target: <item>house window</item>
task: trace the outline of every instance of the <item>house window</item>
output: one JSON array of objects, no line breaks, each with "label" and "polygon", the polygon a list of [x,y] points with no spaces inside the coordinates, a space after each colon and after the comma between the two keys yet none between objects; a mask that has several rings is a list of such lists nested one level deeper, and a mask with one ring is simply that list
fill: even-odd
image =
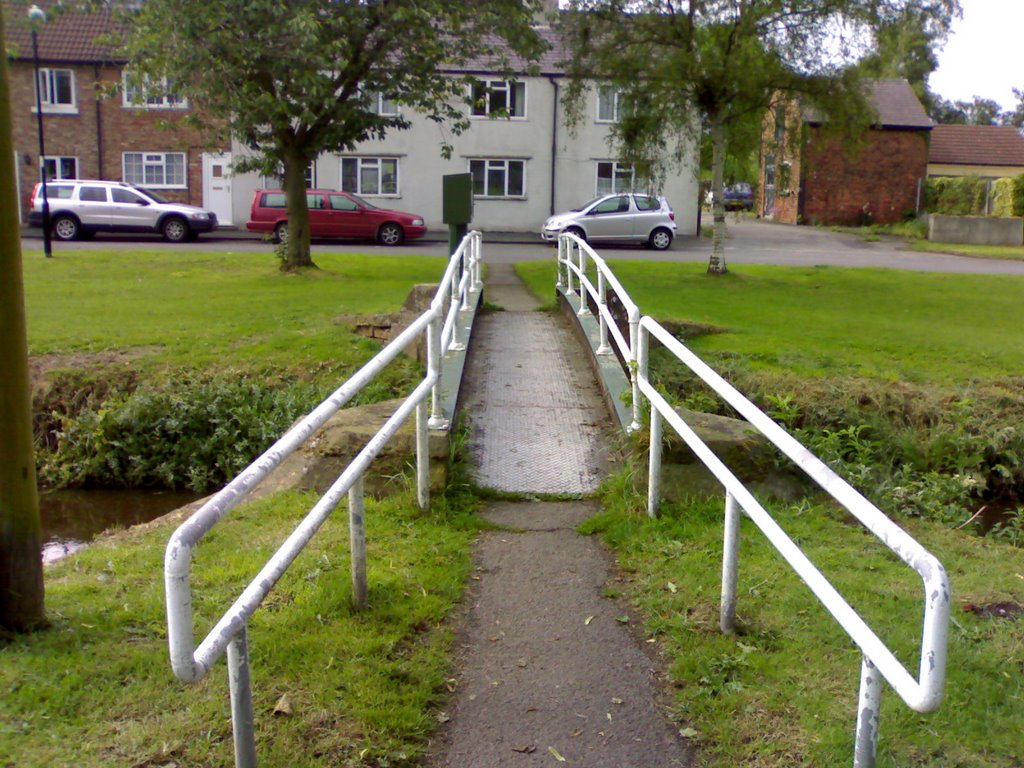
[{"label": "house window", "polygon": [[167,78],[161,78],[155,82],[147,78],[125,72],[123,76],[123,107],[154,109],[184,109],[188,107],[187,100],[175,93],[172,86]]},{"label": "house window", "polygon": [[597,122],[606,122],[608,123],[619,122],[621,115],[620,107],[621,95],[620,91],[616,88],[612,86],[600,86],[598,93],[598,107]]},{"label": "house window", "polygon": [[67,156],[49,156],[44,158],[43,165],[46,181],[65,179],[78,179],[78,161],[77,157]]},{"label": "house window", "polygon": [[[279,173],[275,176],[260,176],[260,185],[262,189],[279,188],[284,188],[284,171],[283,167],[279,167]],[[315,162],[311,161],[307,166],[305,170],[305,188],[312,189],[316,187],[316,169]]]},{"label": "house window", "polygon": [[397,195],[399,190],[398,177],[398,158],[357,157],[344,157],[341,163],[341,190],[352,193],[366,195]]},{"label": "house window", "polygon": [[470,171],[473,181],[473,192],[475,196],[494,198],[525,197],[525,160],[510,160],[486,159],[486,160],[470,160]]},{"label": "house window", "polygon": [[161,153],[125,152],[123,156],[123,181],[145,187],[160,188],[186,188],[186,153],[169,152]]},{"label": "house window", "polygon": [[74,71],[69,69],[57,69],[41,68],[39,72],[39,90],[42,107],[44,112],[77,112],[74,83]]},{"label": "house window", "polygon": [[634,173],[632,165],[608,161],[597,162],[597,171],[596,194],[599,195],[631,191],[633,186]]},{"label": "house window", "polygon": [[379,92],[372,92],[370,95],[370,108],[376,114],[383,116],[399,116],[398,103]]},{"label": "house window", "polygon": [[479,81],[474,84],[472,90],[472,97],[471,114],[478,117],[493,116],[503,116],[511,118],[526,118],[526,83],[516,82],[492,80],[493,81]]}]

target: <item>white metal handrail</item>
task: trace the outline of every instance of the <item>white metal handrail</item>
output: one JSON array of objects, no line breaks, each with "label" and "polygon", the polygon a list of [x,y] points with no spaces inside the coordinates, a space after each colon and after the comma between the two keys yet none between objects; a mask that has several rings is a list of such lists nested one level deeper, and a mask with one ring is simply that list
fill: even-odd
[{"label": "white metal handrail", "polygon": [[[355,374],[208,501],[172,534],[165,552],[165,582],[170,660],[175,676],[191,683],[203,679],[223,653],[227,652],[236,767],[251,768],[256,765],[252,702],[248,662],[247,623],[262,601],[347,493],[348,497],[353,597],[356,607],[365,607],[367,599],[363,487],[363,476],[372,461],[415,410],[417,499],[421,509],[429,505],[429,469],[428,428],[446,429],[449,423],[441,407],[440,381],[443,362],[442,350],[464,349],[458,337],[458,313],[474,306],[481,290],[481,234],[475,231],[468,233],[450,259],[438,289],[428,309]],[[193,552],[203,536],[306,440],[422,334],[426,336],[427,370],[418,385],[330,487],[198,645],[195,647],[190,578]],[[427,399],[432,413],[427,419]]]},{"label": "white metal handrail", "polygon": [[[650,438],[648,512],[652,517],[657,513],[659,501],[663,422],[667,422],[722,484],[726,492],[720,627],[724,633],[734,631],[739,544],[739,517],[741,510],[752,520],[863,652],[854,757],[854,768],[871,768],[875,763],[882,680],[886,680],[910,708],[923,713],[936,710],[941,701],[945,678],[950,599],[947,572],[933,555],[731,385],[650,316],[639,318],[634,336],[631,310],[631,338],[636,340],[622,355],[629,361],[636,409],[640,393],[650,402]],[[918,677],[914,677],[798,547],[743,484],[686,423],[651,382],[648,375],[650,340],[652,336],[693,372],[919,575],[923,582],[924,605]],[[559,287],[572,294],[574,274],[580,289],[580,306],[587,304],[586,290],[598,305],[605,323],[606,299],[600,286],[613,279],[606,263],[578,238],[563,234],[559,249]],[[596,291],[585,275],[586,252],[600,274],[607,272]],[[620,299],[628,309],[636,306],[615,280]],[[563,268],[568,278],[562,284]]]}]

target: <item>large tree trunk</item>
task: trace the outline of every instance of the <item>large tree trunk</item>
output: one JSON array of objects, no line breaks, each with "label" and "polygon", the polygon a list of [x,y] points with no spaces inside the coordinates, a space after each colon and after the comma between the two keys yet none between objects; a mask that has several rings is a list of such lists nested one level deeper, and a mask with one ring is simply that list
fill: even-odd
[{"label": "large tree trunk", "polygon": [[712,197],[713,227],[712,250],[707,271],[711,274],[725,274],[727,270],[724,249],[727,235],[723,188],[724,178],[724,166],[726,146],[726,128],[718,116],[714,114],[711,119],[710,132],[712,144]]},{"label": "large tree trunk", "polygon": [[285,257],[281,265],[282,271],[292,271],[300,268],[317,267],[311,259],[309,214],[306,193],[305,173],[307,161],[301,154],[288,148],[284,158],[284,187],[288,216],[288,234],[285,246]]},{"label": "large tree trunk", "polygon": [[[6,57],[0,59],[0,199],[6,201],[0,208],[0,627],[12,631],[29,631],[45,624],[40,522],[32,437],[31,409],[20,241],[20,223],[17,218],[15,172],[11,134],[11,119]],[[4,38],[3,20],[0,14],[0,39]]]}]

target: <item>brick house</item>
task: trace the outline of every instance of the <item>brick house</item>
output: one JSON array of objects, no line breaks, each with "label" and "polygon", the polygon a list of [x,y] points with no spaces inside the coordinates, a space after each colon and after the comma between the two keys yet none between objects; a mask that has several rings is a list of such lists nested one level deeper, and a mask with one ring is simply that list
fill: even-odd
[{"label": "brick house", "polygon": [[929,154],[928,175],[932,177],[977,176],[986,179],[1012,177],[1024,173],[1024,134],[1014,126],[967,125],[936,125],[932,132]]},{"label": "brick house", "polygon": [[[856,225],[863,222],[892,223],[918,211],[922,184],[927,175],[930,137],[933,124],[906,80],[879,80],[869,82],[869,100],[878,117],[857,149],[844,148],[839,140],[824,134],[821,121],[792,102],[781,102],[768,112],[764,123],[757,209],[763,216],[785,223]],[[789,140],[792,130],[801,130],[797,141]]]},{"label": "brick house", "polygon": [[[88,178],[130,181],[156,190],[167,199],[204,206],[204,156],[210,171],[217,156],[194,131],[174,127],[188,111],[188,105],[173,98],[147,98],[144,93],[113,90],[123,79],[125,61],[100,37],[121,31],[108,6],[89,14],[67,11],[55,13],[56,2],[46,0],[40,3],[48,18],[37,30],[47,178]],[[10,86],[12,134],[17,170],[18,203],[22,220],[27,220],[27,207],[32,188],[40,180],[39,151],[32,43],[25,5],[3,0]]]}]

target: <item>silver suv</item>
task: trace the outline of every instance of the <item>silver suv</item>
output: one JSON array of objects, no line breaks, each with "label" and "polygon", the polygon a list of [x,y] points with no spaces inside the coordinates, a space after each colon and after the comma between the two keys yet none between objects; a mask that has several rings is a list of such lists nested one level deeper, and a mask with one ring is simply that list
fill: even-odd
[{"label": "silver suv", "polygon": [[620,193],[606,195],[593,199],[573,211],[557,214],[547,219],[541,231],[542,238],[547,241],[556,241],[562,232],[568,232],[591,242],[630,241],[641,242],[657,250],[667,249],[671,245],[676,229],[674,214],[664,198],[644,194]]},{"label": "silver suv", "polygon": [[[217,227],[216,214],[197,207],[168,201],[152,191],[121,182],[90,180],[54,180],[46,183],[52,232],[60,241],[87,238],[99,231],[159,233],[168,241],[177,242],[194,239],[201,233],[214,231]],[[42,227],[42,183],[36,185],[32,192],[29,225]]]}]

